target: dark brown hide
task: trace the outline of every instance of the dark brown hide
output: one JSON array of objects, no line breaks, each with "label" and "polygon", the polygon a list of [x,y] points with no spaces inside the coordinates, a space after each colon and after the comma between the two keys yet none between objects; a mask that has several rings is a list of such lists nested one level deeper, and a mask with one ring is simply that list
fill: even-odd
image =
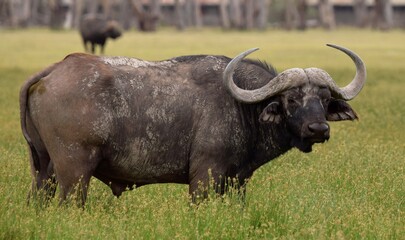
[{"label": "dark brown hide", "polygon": [[[65,199],[79,182],[84,204],[90,178],[94,176],[110,186],[114,194],[118,196],[129,187],[157,183],[178,183],[189,184],[189,194],[197,193],[200,182],[206,187],[210,176],[221,185],[216,191],[223,193],[225,187],[223,178],[237,178],[241,187],[257,168],[294,147],[308,153],[314,143],[326,141],[329,137],[329,127],[325,120],[353,120],[357,116],[346,102],[332,98],[328,89],[311,83],[291,88],[258,103],[243,103],[234,98],[223,85],[223,71],[231,59],[223,56],[186,56],[158,62],[153,62],[121,57],[101,57],[83,54],[71,54],[63,60],[29,79],[22,87],[20,97],[22,131],[29,145],[32,162],[33,190],[46,188],[46,180],[57,181],[61,189],[61,200]],[[233,77],[238,86],[245,89],[256,89],[265,85],[277,75],[273,68],[257,61],[243,60],[238,66]],[[348,112],[343,119],[340,111]],[[56,180],[52,178],[55,173]]]}]

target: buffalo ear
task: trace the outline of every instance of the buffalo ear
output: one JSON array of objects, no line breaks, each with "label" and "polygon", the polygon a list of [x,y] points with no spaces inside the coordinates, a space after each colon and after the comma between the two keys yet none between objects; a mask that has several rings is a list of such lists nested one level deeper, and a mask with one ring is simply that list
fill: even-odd
[{"label": "buffalo ear", "polygon": [[266,106],[266,107],[262,112],[259,117],[259,121],[262,123],[279,123],[281,119],[281,114],[280,103],[278,102],[271,102],[270,104]]},{"label": "buffalo ear", "polygon": [[351,107],[349,104],[342,100],[336,99],[331,99],[328,106],[327,115],[327,120],[330,121],[356,120],[358,117],[356,113]]}]

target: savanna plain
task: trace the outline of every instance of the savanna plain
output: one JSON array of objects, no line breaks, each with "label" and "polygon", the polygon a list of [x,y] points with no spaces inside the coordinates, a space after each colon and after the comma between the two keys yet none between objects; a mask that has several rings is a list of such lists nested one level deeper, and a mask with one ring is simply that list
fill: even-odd
[{"label": "savanna plain", "polygon": [[325,43],[334,43],[351,49],[362,57],[367,66],[368,78],[365,87],[358,97],[350,102],[360,117],[359,121],[331,123],[331,138],[327,143],[316,145],[312,153],[306,154],[293,150],[261,167],[251,178],[247,187],[247,196],[244,204],[232,194],[219,198],[213,197],[197,206],[191,204],[186,185],[168,184],[150,185],[126,192],[118,199],[113,196],[109,188],[95,179],[91,181],[87,204],[84,209],[72,205],[58,206],[57,198],[46,208],[25,204],[31,178],[26,144],[22,136],[19,123],[18,93],[23,81],[36,72],[74,52],[82,52],[83,48],[78,33],[74,31],[52,31],[44,29],[0,30],[0,235],[0,239],[405,239],[405,31],[378,32],[369,30],[341,29],[334,31],[311,30],[303,32],[272,30],[261,32],[226,32],[216,29],[188,30],[183,32],[167,29],[147,34],[131,31],[124,33],[122,38],[107,43],[105,54],[133,57],[149,60],[161,60],[181,55],[202,54],[224,55],[232,57],[249,48],[260,47],[259,51],[250,56],[273,64],[279,72],[292,67],[318,67],[326,70],[341,87],[351,81],[355,73],[354,65],[348,57],[336,50],[326,47]]}]

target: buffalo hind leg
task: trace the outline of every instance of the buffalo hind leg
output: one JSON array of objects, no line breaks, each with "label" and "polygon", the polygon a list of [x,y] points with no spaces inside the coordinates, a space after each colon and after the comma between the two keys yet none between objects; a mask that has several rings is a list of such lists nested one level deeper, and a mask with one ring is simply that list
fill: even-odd
[{"label": "buffalo hind leg", "polygon": [[34,180],[33,178],[31,190],[28,194],[27,203],[29,204],[32,198],[33,199],[42,206],[46,206],[50,200],[54,198],[57,186],[57,182],[53,170],[53,164],[49,160],[49,156],[41,157],[41,165],[40,170],[36,170],[33,174]]},{"label": "buffalo hind leg", "polygon": [[92,42],[91,43],[91,53],[94,54],[95,54],[95,52],[96,44]]},{"label": "buffalo hind leg", "polygon": [[[31,118],[27,118],[27,129],[33,141],[33,149],[28,148],[29,152],[31,168],[32,182],[31,190],[28,192],[27,202],[29,205],[32,199],[35,203],[45,207],[48,203],[55,195],[57,184],[54,172],[52,163],[48,152],[37,132],[32,126],[30,119]],[[34,159],[36,159],[36,163],[34,163]]]},{"label": "buffalo hind leg", "polygon": [[105,44],[100,44],[100,54],[103,55],[104,55],[104,48]]},{"label": "buffalo hind leg", "polygon": [[77,206],[84,207],[87,198],[87,194],[91,175],[90,173],[82,172],[77,172],[68,177],[62,177],[57,179],[60,183],[60,205],[65,203],[69,203],[72,201],[76,202]]},{"label": "buffalo hind leg", "polygon": [[68,203],[71,201],[75,201],[79,207],[83,207],[86,201],[89,184],[91,178],[96,168],[99,161],[99,155],[97,150],[88,150],[85,148],[79,148],[67,154],[62,154],[58,156],[69,156],[64,158],[60,157],[58,160],[58,164],[55,163],[55,168],[57,179],[59,183],[60,189],[60,205],[64,203]]},{"label": "buffalo hind leg", "polygon": [[87,52],[88,54],[89,50],[88,45],[88,41],[83,39],[83,45],[86,53]]}]

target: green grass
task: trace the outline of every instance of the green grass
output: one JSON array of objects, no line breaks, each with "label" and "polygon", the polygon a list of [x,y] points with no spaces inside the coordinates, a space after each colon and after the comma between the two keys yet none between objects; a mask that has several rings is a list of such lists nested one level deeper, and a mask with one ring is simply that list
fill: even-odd
[{"label": "green grass", "polygon": [[233,56],[249,48],[260,47],[252,56],[273,63],[279,71],[287,68],[316,66],[326,69],[340,85],[348,83],[354,75],[354,66],[347,57],[335,50],[325,47],[325,43],[335,43],[352,49],[362,57],[368,67],[368,80],[362,93],[350,103],[359,114],[361,121],[332,123],[331,138],[328,143],[316,146],[311,154],[305,154],[294,150],[267,164],[255,172],[248,186],[246,203],[243,207],[235,198],[214,199],[197,207],[191,206],[186,185],[167,184],[146,186],[123,194],[122,198],[116,199],[108,188],[96,180],[92,179],[87,206],[84,210],[74,207],[58,207],[55,199],[48,208],[41,210],[32,205],[26,206],[26,198],[31,179],[26,146],[21,134],[19,123],[18,90],[26,78],[70,53],[83,51],[78,33],[70,31],[53,32],[42,29],[19,31],[0,31],[0,239],[251,239],[405,239],[405,233],[405,59],[405,31],[377,32],[368,30],[346,29],[329,32],[318,30],[303,32],[285,32],[276,30],[263,32],[223,32],[217,29],[191,30],[180,32],[168,29],[146,34],[129,32],[115,42],[109,40],[106,50],[106,55],[121,55],[156,60],[187,54],[220,54]]}]

